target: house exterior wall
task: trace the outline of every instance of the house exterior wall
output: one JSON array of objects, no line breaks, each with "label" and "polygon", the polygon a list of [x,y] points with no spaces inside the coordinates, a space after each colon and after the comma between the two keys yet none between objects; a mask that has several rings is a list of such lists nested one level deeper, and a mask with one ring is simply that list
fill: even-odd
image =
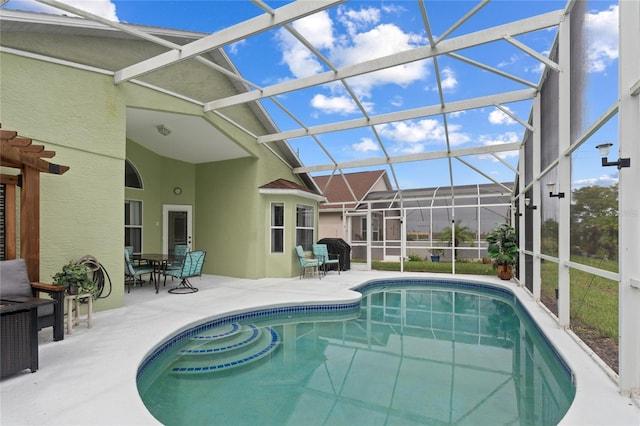
[{"label": "house exterior wall", "polygon": [[343,233],[342,212],[330,212],[322,211],[320,215],[319,231],[318,240],[325,238],[341,238],[346,239]]},{"label": "house exterior wall", "polygon": [[[125,188],[125,199],[130,200],[142,201],[143,226],[142,243],[142,250],[146,252],[162,252],[163,248],[162,234],[163,226],[162,208],[164,204],[185,205],[190,205],[197,211],[195,188],[195,165],[160,156],[128,139],[126,150],[126,157],[136,168],[141,178],[143,185],[143,189]],[[174,194],[173,189],[176,185],[182,188],[182,193],[178,195]],[[195,236],[197,230],[194,222],[191,229]]]},{"label": "house exterior wall", "polygon": [[[316,226],[314,241],[318,240],[317,236],[318,222],[318,211],[316,202],[307,198],[293,195],[263,194],[261,197],[262,208],[266,213],[262,219],[262,227],[268,231],[265,233],[264,250],[266,254],[264,268],[265,275],[271,277],[289,277],[297,275],[300,267],[298,259],[295,253],[296,239],[296,209],[298,205],[312,206],[314,209],[314,222]],[[271,237],[270,233],[271,225],[271,203],[282,203],[284,207],[284,251],[281,253],[271,253]]]},{"label": "house exterior wall", "polygon": [[[208,250],[204,273],[249,278],[261,278],[267,276],[289,277],[297,275],[297,261],[292,254],[295,237],[295,205],[288,211],[287,246],[290,250],[275,262],[268,256],[269,227],[264,225],[269,216],[269,204],[259,192],[260,186],[279,178],[301,183],[288,166],[249,136],[213,114],[203,114],[200,106],[130,83],[115,85],[111,76],[4,53],[0,53],[2,92],[0,107],[2,129],[14,129],[57,153],[52,162],[69,166],[70,170],[62,176],[42,174],[40,279],[47,282],[67,262],[89,254],[96,257],[108,272],[113,287],[109,297],[96,301],[94,310],[102,310],[122,306],[124,302],[124,269],[123,260],[124,232],[124,199],[143,200],[143,246],[145,251],[162,252],[162,204],[191,204],[193,208],[194,249]],[[148,108],[203,116],[249,152],[250,158],[195,165],[161,157],[126,138],[126,107]],[[124,163],[127,158],[134,164],[143,179],[144,190],[124,189]],[[246,128],[257,130],[261,128],[258,120],[245,114],[243,118]],[[317,207],[316,201],[299,197],[305,204]],[[178,197],[171,190],[177,185],[184,189]]]},{"label": "house exterior wall", "polygon": [[113,292],[108,298],[98,300],[95,306],[97,310],[121,306],[124,300],[122,247],[124,222],[123,218],[125,137],[125,100],[121,92],[113,85],[111,77],[7,54],[0,52],[2,92],[0,99],[0,121],[4,129],[18,130],[21,136],[31,138],[35,144],[43,144],[47,150],[54,150],[57,154],[50,162],[69,166],[70,170],[62,175],[41,174],[40,279],[46,282],[67,262],[89,254],[97,258],[112,278]]}]

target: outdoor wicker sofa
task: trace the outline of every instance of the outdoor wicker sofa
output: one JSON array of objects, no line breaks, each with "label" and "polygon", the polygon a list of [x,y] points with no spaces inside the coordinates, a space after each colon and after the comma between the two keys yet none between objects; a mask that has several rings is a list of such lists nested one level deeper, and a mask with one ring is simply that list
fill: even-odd
[{"label": "outdoor wicker sofa", "polygon": [[29,280],[25,260],[23,259],[8,260],[0,261],[0,299],[15,302],[25,301],[26,302],[39,295],[39,292],[46,292],[55,303],[49,304],[41,304],[37,309],[38,318],[37,329],[40,330],[46,327],[53,327],[53,337],[55,341],[64,340],[64,305],[65,287],[44,283],[37,282],[31,283]]}]

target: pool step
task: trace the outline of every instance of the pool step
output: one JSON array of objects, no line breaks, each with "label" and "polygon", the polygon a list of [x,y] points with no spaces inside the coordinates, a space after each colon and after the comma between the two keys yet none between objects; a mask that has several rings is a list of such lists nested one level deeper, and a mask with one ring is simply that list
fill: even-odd
[{"label": "pool step", "polygon": [[[280,341],[279,335],[271,327],[259,328],[251,324],[228,333],[222,337],[200,339],[194,336],[192,344],[180,351],[180,358],[174,362],[170,371],[175,374],[197,374],[224,371],[233,368],[243,366],[261,359],[268,355],[277,348]],[[218,334],[218,330],[210,330],[202,335],[212,336]]]},{"label": "pool step", "polygon": [[237,350],[245,350],[247,346],[251,344],[261,337],[261,331],[255,326],[251,324],[238,329],[238,330],[232,333],[227,333],[220,337],[211,337],[212,335],[203,336],[202,338],[192,337],[193,343],[186,348],[180,351],[180,355],[207,355]]},{"label": "pool step", "polygon": [[191,337],[191,340],[200,341],[205,341],[222,339],[235,334],[242,331],[242,327],[237,323],[228,323],[207,330],[200,333]]}]

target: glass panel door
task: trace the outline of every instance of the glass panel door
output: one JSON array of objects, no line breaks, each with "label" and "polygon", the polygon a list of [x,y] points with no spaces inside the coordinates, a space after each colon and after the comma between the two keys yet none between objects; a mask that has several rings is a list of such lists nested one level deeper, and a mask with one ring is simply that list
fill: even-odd
[{"label": "glass panel door", "polygon": [[192,205],[163,205],[163,253],[173,253],[175,245],[182,244],[188,244],[191,250],[193,248],[192,219]]}]

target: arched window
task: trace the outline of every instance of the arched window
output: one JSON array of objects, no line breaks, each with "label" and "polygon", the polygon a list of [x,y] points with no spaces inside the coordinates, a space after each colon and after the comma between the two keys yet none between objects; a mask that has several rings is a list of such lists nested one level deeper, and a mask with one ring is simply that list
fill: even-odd
[{"label": "arched window", "polygon": [[125,160],[125,187],[132,188],[143,189],[142,181],[138,172],[134,165],[128,160]]}]

